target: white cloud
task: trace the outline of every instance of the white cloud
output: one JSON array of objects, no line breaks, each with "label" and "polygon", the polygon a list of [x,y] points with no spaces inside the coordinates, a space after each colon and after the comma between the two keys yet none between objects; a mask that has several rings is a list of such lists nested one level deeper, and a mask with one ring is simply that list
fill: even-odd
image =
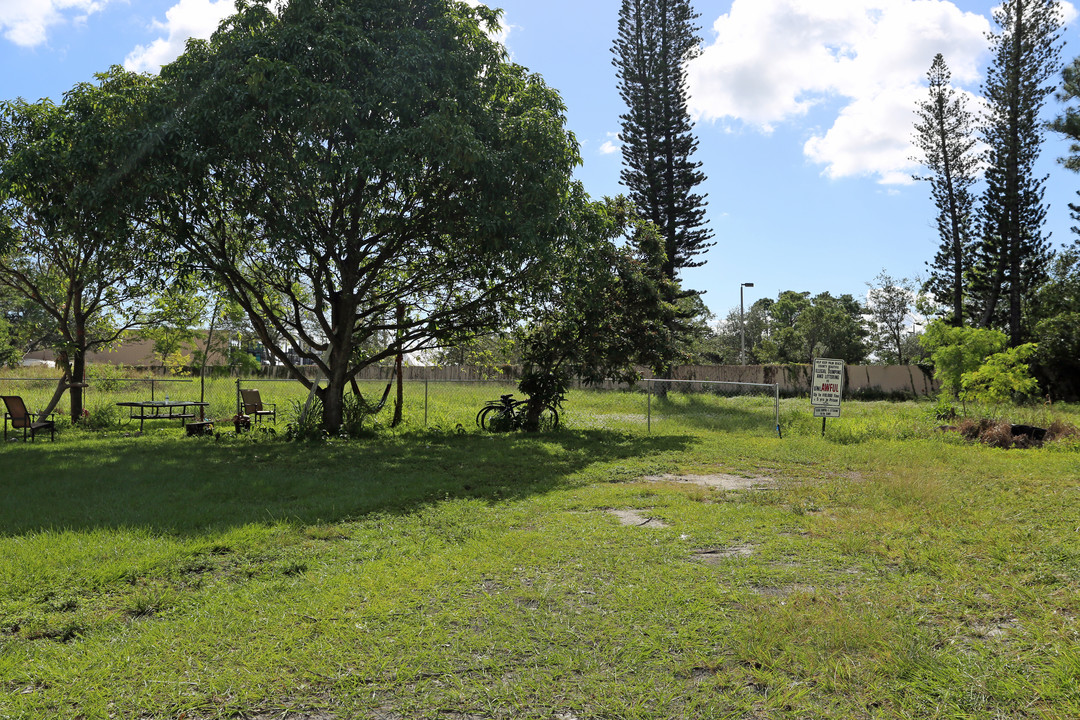
[{"label": "white cloud", "polygon": [[616,153],[620,151],[622,146],[619,140],[618,133],[607,133],[607,140],[600,146],[599,151],[601,155],[608,155]]},{"label": "white cloud", "polygon": [[223,19],[236,12],[234,0],[181,0],[166,12],[166,22],[155,21],[153,28],[164,32],[164,36],[158,38],[148,45],[137,46],[126,58],[124,64],[129,70],[157,72],[161,66],[177,58],[184,50],[186,41],[190,38],[209,38]]},{"label": "white cloud", "polygon": [[691,112],[700,120],[727,123],[735,120],[769,134],[778,124],[795,121],[816,108],[842,107],[828,130],[812,133],[803,150],[811,161],[822,164],[827,177],[874,176],[883,184],[910,183],[912,147],[910,143],[916,102],[925,92],[924,77],[936,52],[944,54],[956,85],[975,87],[980,79],[980,62],[988,55],[985,33],[991,29],[989,18],[962,10],[945,0],[733,0],[730,12],[719,17],[712,26],[717,37],[689,67]]},{"label": "white cloud", "polygon": [[19,46],[34,47],[47,41],[48,27],[66,22],[71,19],[77,22],[83,20],[89,15],[102,9],[109,0],[0,0],[0,30],[5,38]]}]

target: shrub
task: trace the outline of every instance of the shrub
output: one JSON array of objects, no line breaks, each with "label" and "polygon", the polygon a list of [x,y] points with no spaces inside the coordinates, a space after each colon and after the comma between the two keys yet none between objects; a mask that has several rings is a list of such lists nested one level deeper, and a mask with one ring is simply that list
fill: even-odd
[{"label": "shrub", "polygon": [[965,397],[982,403],[997,404],[1013,401],[1023,401],[1037,395],[1039,389],[1037,381],[1031,375],[1028,361],[1037,353],[1037,346],[1032,342],[991,355],[978,369],[963,374],[961,384]]},{"label": "shrub", "polygon": [[86,428],[99,430],[112,428],[117,426],[119,422],[119,410],[114,403],[108,402],[90,407],[87,415],[84,420]]},{"label": "shrub", "polygon": [[287,423],[285,437],[289,440],[320,440],[328,437],[322,427],[323,409],[321,400],[317,396],[312,399],[308,412],[304,413],[304,402],[297,400],[292,400],[293,419]]},{"label": "shrub", "polygon": [[934,366],[935,377],[941,385],[942,391],[957,397],[962,388],[963,375],[979,369],[989,356],[1003,351],[1007,345],[1007,339],[1004,333],[994,330],[965,327],[954,327],[939,319],[929,324],[926,331],[920,338],[920,342],[931,354]]}]

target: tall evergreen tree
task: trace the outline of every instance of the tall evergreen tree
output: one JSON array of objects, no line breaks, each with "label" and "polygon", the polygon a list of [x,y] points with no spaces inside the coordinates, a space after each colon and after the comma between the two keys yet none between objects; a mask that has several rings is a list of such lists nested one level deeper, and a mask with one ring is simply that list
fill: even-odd
[{"label": "tall evergreen tree", "polygon": [[699,53],[697,17],[688,0],[622,0],[619,16],[618,35],[613,47],[620,94],[629,109],[621,118],[624,168],[620,176],[630,198],[644,217],[657,225],[664,240],[667,257],[662,273],[670,280],[676,280],[680,269],[701,266],[705,261],[696,259],[715,243],[710,242],[712,234],[705,224],[705,197],[694,191],[705,179],[700,163],[692,159],[697,145],[687,107],[686,63]]},{"label": "tall evergreen tree", "polygon": [[[1070,140],[1069,154],[1057,159],[1064,167],[1075,172],[1080,172],[1080,108],[1071,105],[1047,125],[1050,129],[1064,136]],[[1062,85],[1055,98],[1060,102],[1067,103],[1080,99],[1080,56],[1062,69]]]},{"label": "tall evergreen tree", "polygon": [[1034,164],[1040,153],[1043,136],[1038,116],[1047,96],[1055,89],[1052,80],[1059,70],[1061,15],[1058,0],[1006,0],[994,12],[994,19],[1001,31],[989,35],[993,57],[983,89],[989,111],[981,134],[988,148],[986,156],[986,185],[981,212],[981,237],[973,274],[972,292],[978,302],[982,327],[997,325],[1007,327],[1012,346],[1024,342],[1023,308],[1043,278],[1052,254],[1043,227],[1046,211],[1043,200],[1045,178],[1034,177]]},{"label": "tall evergreen tree", "polygon": [[929,97],[918,103],[914,142],[922,156],[913,158],[931,172],[927,175],[916,175],[914,179],[930,181],[932,198],[938,210],[937,222],[941,245],[929,269],[930,275],[923,288],[942,301],[949,302],[953,311],[949,323],[960,327],[964,324],[965,277],[971,266],[973,207],[971,188],[977,177],[978,158],[974,151],[975,143],[973,117],[966,107],[964,96],[957,93],[951,85],[951,74],[942,55],[937,53],[928,72]]},{"label": "tall evergreen tree", "polygon": [[[1080,108],[1070,104],[1061,114],[1048,124],[1049,128],[1070,140],[1069,155],[1058,158],[1058,162],[1073,172],[1080,172]],[[1080,99],[1080,56],[1062,70],[1063,85],[1055,97],[1062,103],[1068,103]],[[1080,221],[1080,204],[1069,203],[1070,215],[1074,221]],[[1073,237],[1073,246],[1074,250],[1080,250],[1080,237]],[[1074,235],[1080,235],[1080,228],[1074,226],[1070,229]]]}]

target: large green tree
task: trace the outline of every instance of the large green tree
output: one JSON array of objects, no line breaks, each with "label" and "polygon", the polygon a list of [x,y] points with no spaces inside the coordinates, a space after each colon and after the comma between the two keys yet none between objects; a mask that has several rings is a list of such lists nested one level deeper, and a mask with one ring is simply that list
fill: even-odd
[{"label": "large green tree", "polygon": [[867,310],[870,327],[870,343],[879,361],[885,364],[905,364],[910,362],[912,346],[911,337],[914,333],[907,330],[910,316],[916,300],[916,288],[914,283],[906,278],[893,278],[883,269],[868,286]]},{"label": "large green tree", "polygon": [[862,362],[866,358],[868,350],[866,343],[868,332],[862,320],[864,309],[852,295],[846,294],[837,297],[825,292],[812,297],[809,292],[783,291],[772,304],[761,303],[768,313],[767,334],[753,349],[753,356],[761,363],[810,363],[814,357],[839,358],[850,364]]},{"label": "large green tree", "polygon": [[[567,199],[572,168],[579,160],[576,143],[564,127],[564,103],[541,79],[507,60],[505,50],[488,36],[499,20],[495,11],[450,0],[293,0],[271,8],[264,1],[250,0],[207,41],[190,42],[185,54],[161,71],[165,87],[157,167],[172,170],[163,188],[152,188],[149,206],[158,220],[200,264],[211,270],[246,313],[269,351],[302,383],[313,384],[294,363],[297,356],[317,364],[329,382],[320,392],[326,430],[335,431],[341,425],[344,388],[362,368],[398,354],[441,346],[503,325],[509,311],[542,276],[546,261],[559,250],[553,242]],[[391,338],[373,347],[369,339]]]},{"label": "large green tree", "polygon": [[1073,401],[1080,398],[1080,250],[1072,247],[1058,254],[1051,266],[1048,280],[1039,290],[1034,307],[1035,320],[1033,337],[1038,342],[1038,373],[1046,389],[1056,398]]},{"label": "large green tree", "polygon": [[621,197],[593,203],[579,190],[574,201],[573,220],[566,229],[578,241],[566,244],[577,251],[557,258],[549,269],[550,282],[530,298],[530,306],[522,317],[517,343],[524,367],[521,389],[531,395],[530,414],[537,419],[544,403],[558,403],[571,378],[577,377],[587,384],[613,380],[632,383],[641,377],[636,366],[668,367],[678,351],[668,323],[676,308],[666,299],[673,293],[665,288],[663,241],[652,224],[641,220]]},{"label": "large green tree", "polygon": [[962,95],[951,86],[951,74],[941,53],[935,56],[928,72],[928,97],[917,104],[914,143],[921,153],[915,160],[927,168],[930,174],[914,176],[930,183],[931,197],[938,211],[937,220],[940,245],[932,263],[928,263],[930,274],[923,288],[951,307],[950,324],[963,326],[965,314],[965,280],[971,266],[972,246],[972,226],[974,222],[972,185],[977,181],[979,159],[975,150],[974,121]]},{"label": "large green tree", "polygon": [[1040,153],[1043,136],[1039,112],[1055,85],[1053,79],[1059,70],[1061,10],[1058,0],[1006,0],[993,12],[999,31],[990,35],[993,58],[983,87],[988,112],[981,133],[986,146],[986,185],[981,210],[981,238],[973,274],[975,280],[972,289],[983,328],[998,325],[1007,329],[1011,346],[1025,341],[1025,308],[1045,275],[1051,254],[1043,226],[1046,210],[1043,200],[1045,178],[1035,176],[1034,164]]},{"label": "large green tree", "polygon": [[82,416],[86,353],[115,343],[127,329],[137,326],[144,318],[144,304],[163,275],[152,268],[161,257],[147,228],[133,221],[128,211],[134,190],[128,170],[141,154],[144,124],[139,112],[154,81],[114,67],[91,83],[80,83],[66,93],[60,105],[47,100],[34,103],[19,100],[0,103],[0,213],[7,221],[0,223],[0,283],[38,307],[46,317],[64,374],[45,413],[53,409],[69,388],[71,417],[76,421]]},{"label": "large green tree", "polygon": [[[623,169],[620,178],[641,215],[656,226],[664,240],[666,259],[662,270],[669,281],[677,281],[679,270],[703,265],[700,256],[711,246],[712,233],[705,224],[705,198],[696,190],[705,179],[700,163],[692,158],[698,145],[687,108],[686,64],[699,52],[697,17],[688,0],[623,0],[619,12],[618,33],[613,50],[620,94],[628,109],[621,119]],[[686,329],[675,326],[676,333]]]}]

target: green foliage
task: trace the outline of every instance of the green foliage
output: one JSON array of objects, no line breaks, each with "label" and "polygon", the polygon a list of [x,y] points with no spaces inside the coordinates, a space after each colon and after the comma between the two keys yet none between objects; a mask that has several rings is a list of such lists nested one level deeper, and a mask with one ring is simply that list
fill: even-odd
[{"label": "green foliage", "polygon": [[228,361],[229,367],[241,374],[254,374],[261,370],[261,365],[255,356],[245,350],[235,347],[228,349]]},{"label": "green foliage", "polygon": [[916,296],[916,288],[914,283],[906,278],[900,279],[893,278],[883,269],[869,286],[867,309],[870,319],[870,343],[880,363],[901,365],[910,363],[912,359],[908,351],[911,345],[910,339],[913,333],[908,330],[911,312]]},{"label": "green foliage", "polygon": [[938,212],[937,223],[940,245],[932,263],[928,263],[929,276],[923,290],[947,304],[950,324],[959,326],[965,323],[965,278],[970,271],[973,246],[971,235],[974,199],[971,189],[978,177],[979,156],[975,149],[974,118],[967,109],[965,95],[956,91],[951,84],[951,74],[942,54],[938,53],[933,60],[928,75],[929,98],[918,103],[914,142],[921,155],[914,159],[924,165],[931,173],[927,176],[914,176],[918,180],[929,180],[932,199]]},{"label": "green foliage", "polygon": [[[508,61],[505,50],[488,35],[500,17],[496,11],[447,0],[364,0],[356,2],[293,0],[272,11],[267,2],[247,2],[207,41],[191,41],[185,54],[162,70],[164,91],[155,106],[161,122],[147,203],[152,221],[178,239],[197,262],[211,269],[242,309],[264,346],[313,361],[330,381],[323,392],[325,429],[335,433],[342,423],[343,397],[349,381],[363,368],[403,353],[435,349],[506,326],[515,307],[527,303],[548,262],[563,250],[554,243],[579,149],[564,125],[565,105],[538,75]],[[304,375],[292,359],[280,357],[298,380]]]},{"label": "green foliage", "polygon": [[[670,324],[676,309],[665,299],[673,294],[664,290],[668,283],[662,271],[664,257],[662,241],[652,225],[638,219],[622,197],[601,202],[590,202],[578,186],[568,205],[567,248],[572,250],[551,263],[544,289],[533,296],[533,307],[523,318],[518,341],[525,370],[520,389],[530,396],[530,415],[536,418],[544,404],[558,408],[570,378],[579,377],[586,383],[597,383],[609,379],[634,383],[640,376],[636,366],[667,367],[676,351]],[[628,237],[625,246],[615,243],[625,233]]]},{"label": "green foliage", "polygon": [[961,384],[965,399],[972,399],[979,403],[996,404],[1028,400],[1038,394],[1038,384],[1036,379],[1031,376],[1029,362],[1038,351],[1035,343],[1028,343],[992,355],[977,369],[963,374]]},{"label": "green foliage", "polygon": [[119,409],[114,402],[107,401],[99,403],[92,403],[90,407],[85,421],[85,425],[88,429],[97,430],[108,430],[116,428],[120,419]]},{"label": "green foliage", "polygon": [[980,131],[986,150],[985,188],[980,209],[980,238],[970,276],[969,290],[978,314],[978,326],[1007,328],[1010,345],[1015,346],[1027,340],[1032,328],[1025,325],[1036,288],[1044,281],[1052,254],[1044,226],[1047,208],[1043,200],[1045,177],[1034,169],[1042,146],[1044,125],[1037,117],[1055,86],[1054,79],[1060,69],[1061,34],[1063,15],[1058,0],[1005,0],[992,11],[998,31],[990,34],[992,58],[983,87],[986,109]]},{"label": "green foliage", "polygon": [[967,327],[953,327],[941,318],[930,323],[920,340],[921,345],[930,353],[935,369],[935,376],[944,392],[957,396],[963,388],[963,376],[978,369],[992,355],[1005,349],[1007,342],[1005,333],[995,330]]},{"label": "green foliage", "polygon": [[285,440],[302,440],[309,441],[326,439],[329,435],[323,427],[323,406],[321,400],[316,396],[311,399],[310,405],[306,405],[306,401],[296,400],[291,401],[292,418],[287,422],[285,436]]},{"label": "green foliage", "polygon": [[537,417],[540,409],[546,406],[561,408],[570,384],[570,380],[565,367],[545,371],[535,366],[526,366],[518,385],[520,391],[528,395],[530,405],[537,408]]},{"label": "green foliage", "polygon": [[87,381],[93,388],[102,392],[115,392],[126,384],[124,380],[132,377],[132,370],[121,364],[114,365],[110,363],[94,363],[87,365],[86,372]]},{"label": "green foliage", "polygon": [[1056,398],[1073,399],[1080,397],[1080,312],[1068,312],[1040,321],[1036,326],[1034,335],[1037,341],[1038,351],[1036,358],[1039,364],[1041,373],[1047,378],[1048,388]]},{"label": "green foliage", "polygon": [[1046,391],[1055,399],[1080,399],[1080,249],[1074,247],[1058,253],[1051,267],[1049,280],[1039,289],[1032,311],[1034,328],[1033,336],[1038,346],[1037,360],[1037,374]]},{"label": "green foliage", "polygon": [[618,18],[618,35],[613,45],[620,95],[628,109],[621,119],[622,157],[625,165],[619,176],[629,192],[629,198],[645,219],[653,223],[663,239],[665,258],[662,268],[666,279],[674,284],[680,269],[701,266],[703,262],[695,259],[716,243],[709,243],[713,233],[705,226],[705,198],[694,190],[707,178],[692,157],[697,145],[687,105],[686,66],[700,51],[698,16],[688,0],[622,0]]},{"label": "green foliage", "polygon": [[[1080,109],[1074,106],[1066,106],[1061,114],[1048,124],[1048,128],[1064,136],[1070,141],[1069,150],[1070,154],[1057,160],[1068,169],[1080,173]],[[1062,85],[1056,96],[1058,102],[1065,103],[1080,100],[1080,56],[1062,69]]]},{"label": "green foliage", "polygon": [[[47,329],[69,383],[83,383],[86,352],[112,346],[126,330],[141,323],[148,298],[164,279],[167,256],[154,233],[131,217],[132,196],[147,189],[129,172],[141,157],[146,133],[141,108],[156,80],[115,67],[96,76],[96,83],[80,83],[67,92],[59,106],[48,99],[33,104],[20,99],[0,103],[0,210],[6,230],[0,260],[0,285],[41,309],[38,321],[48,317]],[[72,418],[82,416],[82,392],[76,387],[70,391]]]},{"label": "green foliage", "polygon": [[0,366],[16,367],[20,362],[23,356],[22,349],[16,344],[10,324],[4,317],[0,316]]},{"label": "green foliage", "polygon": [[199,334],[197,330],[209,310],[207,298],[198,292],[198,284],[194,276],[187,276],[169,286],[164,293],[155,298],[146,327],[140,331],[139,336],[152,341],[155,360],[172,374],[183,374],[183,369],[191,365],[196,358],[184,356],[183,350],[191,351]]},{"label": "green foliage", "polygon": [[170,376],[182,377],[191,374],[191,364],[192,360],[191,356],[186,355],[179,350],[175,350],[167,355],[157,358]]},{"label": "green foliage", "polygon": [[436,364],[466,366],[479,369],[491,374],[497,374],[502,366],[518,364],[520,360],[514,336],[501,333],[495,333],[466,339],[447,347],[441,348],[436,355]]},{"label": "green foliage", "polygon": [[692,347],[702,364],[740,364],[744,327],[745,333],[746,362],[751,365],[766,362],[763,358],[777,352],[775,344],[765,342],[770,340],[769,328],[771,320],[770,310],[776,301],[770,298],[759,298],[743,310],[740,322],[740,308],[736,307],[732,308],[716,328],[715,332],[705,336],[702,341]]},{"label": "green foliage", "polygon": [[365,433],[364,424],[378,412],[378,407],[368,402],[364,398],[349,392],[344,399],[342,424],[337,435],[342,438],[359,437]]},{"label": "green foliage", "polygon": [[827,292],[811,297],[809,292],[783,291],[775,302],[760,303],[768,317],[768,331],[754,347],[753,355],[757,361],[767,363],[810,363],[814,357],[829,357],[842,359],[849,364],[858,363],[865,359],[868,349],[865,341],[868,333],[862,319],[863,307],[849,293],[836,297]]},{"label": "green foliage", "polygon": [[958,417],[959,413],[956,406],[949,396],[945,392],[938,395],[930,412],[934,419],[938,421],[950,422]]}]

